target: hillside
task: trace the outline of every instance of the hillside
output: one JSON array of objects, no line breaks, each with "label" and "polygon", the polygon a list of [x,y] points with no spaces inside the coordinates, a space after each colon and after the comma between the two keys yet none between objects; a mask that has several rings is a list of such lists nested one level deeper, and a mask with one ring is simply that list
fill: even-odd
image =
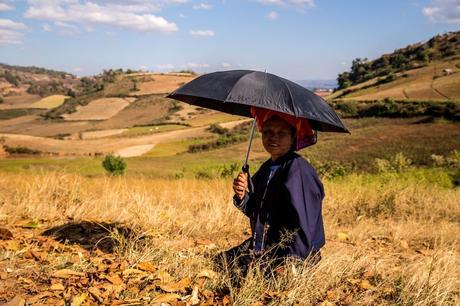
[{"label": "hillside", "polygon": [[38,101],[42,98],[52,95],[67,95],[80,83],[79,79],[75,76],[66,72],[58,71],[35,67],[29,67],[15,66],[4,64],[0,64],[0,101],[2,108],[13,108],[22,107]]},{"label": "hillside", "polygon": [[436,36],[425,42],[420,42],[395,51],[390,54],[386,54],[374,60],[362,59],[358,58],[354,60],[350,71],[339,74],[338,79],[339,89],[327,99],[332,100],[336,99],[371,100],[381,100],[385,98],[416,101],[421,100],[454,101],[460,100],[460,31]]}]

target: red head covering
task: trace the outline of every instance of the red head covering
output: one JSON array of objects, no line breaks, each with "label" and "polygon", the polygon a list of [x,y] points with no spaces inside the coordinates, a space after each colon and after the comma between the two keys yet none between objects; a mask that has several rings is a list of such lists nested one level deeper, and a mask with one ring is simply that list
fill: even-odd
[{"label": "red head covering", "polygon": [[296,129],[296,151],[301,149],[312,145],[316,143],[316,134],[311,127],[308,120],[305,118],[299,118],[294,116],[279,112],[267,109],[255,107],[251,107],[251,113],[254,118],[256,118],[259,130],[262,131],[263,124],[269,119],[274,116],[279,117],[285,121]]}]

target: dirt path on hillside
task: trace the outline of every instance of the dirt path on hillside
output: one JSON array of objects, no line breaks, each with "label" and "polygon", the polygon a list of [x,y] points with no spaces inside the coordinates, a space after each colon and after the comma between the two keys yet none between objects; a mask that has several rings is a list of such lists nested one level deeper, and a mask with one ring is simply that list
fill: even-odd
[{"label": "dirt path on hillside", "polygon": [[[206,136],[210,133],[206,131],[207,126],[191,128],[158,133],[136,137],[96,139],[85,139],[79,140],[75,139],[69,140],[63,140],[25,135],[0,133],[0,138],[4,138],[4,144],[14,147],[20,146],[41,151],[45,153],[64,155],[86,155],[103,154],[116,152],[124,154],[127,157],[138,156],[146,153],[147,147],[153,148],[153,146],[161,142],[176,141],[189,138]],[[234,121],[220,124],[222,127],[231,128],[239,124],[248,120],[247,118],[242,120]]]},{"label": "dirt path on hillside", "polygon": [[141,145],[124,148],[114,153],[122,157],[131,157],[140,156],[150,151],[155,145],[153,144],[149,144],[145,145]]}]

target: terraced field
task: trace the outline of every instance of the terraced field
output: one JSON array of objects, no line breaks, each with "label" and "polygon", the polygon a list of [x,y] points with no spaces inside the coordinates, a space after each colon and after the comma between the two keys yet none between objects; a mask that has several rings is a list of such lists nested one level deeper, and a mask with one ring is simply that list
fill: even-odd
[{"label": "terraced field", "polygon": [[65,100],[70,97],[63,95],[52,95],[47,97],[46,97],[30,105],[31,108],[38,108],[51,109],[59,106],[63,104]]},{"label": "terraced field", "polygon": [[111,118],[117,114],[131,103],[135,101],[135,98],[103,98],[92,101],[88,104],[78,109],[75,113],[67,114],[63,115],[64,119],[68,121],[74,121],[97,120],[106,120]]},{"label": "terraced field", "polygon": [[[328,97],[328,101],[339,97],[344,100],[381,100],[385,98],[390,98],[400,100],[433,100],[446,101],[451,100],[460,101],[460,59],[453,59],[453,60],[431,64],[425,67],[408,71],[403,73],[398,73],[395,81],[386,84],[376,85],[377,78],[358,85],[350,87],[345,90],[339,91]],[[453,73],[449,74],[443,72],[446,69],[451,69]],[[351,92],[348,94],[343,94],[347,92]]]}]

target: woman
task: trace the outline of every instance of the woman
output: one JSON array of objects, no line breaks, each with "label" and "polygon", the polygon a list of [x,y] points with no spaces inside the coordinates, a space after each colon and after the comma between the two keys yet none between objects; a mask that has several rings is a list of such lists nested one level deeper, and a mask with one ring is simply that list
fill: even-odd
[{"label": "woman", "polygon": [[293,257],[303,260],[309,258],[316,262],[319,258],[319,250],[325,243],[324,233],[321,209],[324,196],[323,186],[314,169],[307,161],[293,151],[312,143],[311,138],[313,132],[305,134],[305,128],[301,131],[293,125],[302,126],[295,121],[271,110],[264,113],[254,113],[262,130],[262,141],[265,149],[272,157],[264,163],[252,178],[253,191],[249,191],[250,181],[246,173],[239,173],[233,184],[235,206],[241,210],[250,220],[252,236],[240,245],[223,253],[225,259],[232,268],[238,267],[245,274],[250,263],[259,258],[266,259],[276,263],[280,262],[286,257]]}]

